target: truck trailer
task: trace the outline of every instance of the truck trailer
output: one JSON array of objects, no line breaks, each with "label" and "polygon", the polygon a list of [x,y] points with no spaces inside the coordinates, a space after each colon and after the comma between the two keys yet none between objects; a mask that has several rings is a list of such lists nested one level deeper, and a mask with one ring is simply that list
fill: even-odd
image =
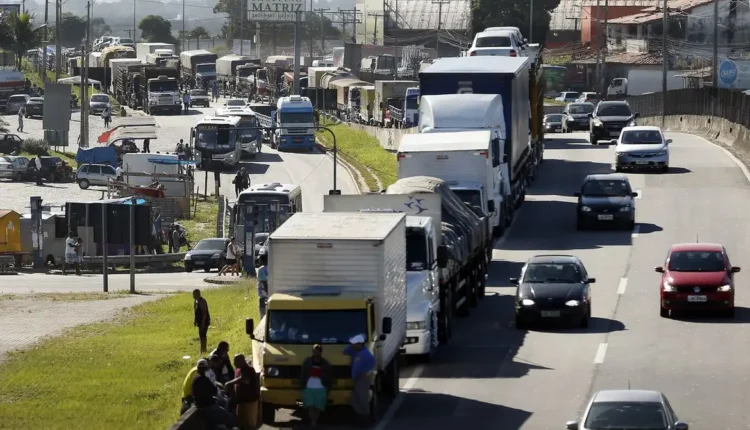
[{"label": "truck trailer", "polygon": [[211,52],[206,50],[193,50],[191,51],[185,51],[180,54],[181,76],[183,80],[191,78],[195,80],[197,87],[201,88],[205,87],[208,88],[216,79],[216,62],[218,58],[217,54]]},{"label": "truck trailer", "polygon": [[394,80],[392,81],[375,81],[375,102],[373,106],[373,122],[377,125],[382,127],[390,123],[388,106],[392,104],[397,107],[404,104],[398,102],[406,100],[407,89],[419,86],[419,82],[408,80]]},{"label": "truck trailer", "polygon": [[139,78],[141,103],[144,113],[150,114],[164,112],[174,114],[180,114],[182,107],[182,102],[179,91],[178,74],[177,69],[150,65],[142,65],[140,69],[140,80]]},{"label": "truck trailer", "polygon": [[155,54],[157,50],[169,50],[171,56],[176,52],[174,44],[166,43],[137,43],[135,49],[137,57],[144,63],[148,62],[148,54]]}]

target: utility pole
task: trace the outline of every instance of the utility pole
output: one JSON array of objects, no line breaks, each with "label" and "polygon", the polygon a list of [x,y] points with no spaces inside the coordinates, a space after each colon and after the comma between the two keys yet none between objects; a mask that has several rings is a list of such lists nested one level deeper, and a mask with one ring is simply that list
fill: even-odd
[{"label": "utility pole", "polygon": [[133,38],[133,30],[129,28],[127,29],[122,30],[125,31],[128,35],[128,37]]},{"label": "utility pole", "polygon": [[308,15],[307,25],[307,29],[309,38],[309,51],[310,65],[314,54],[313,44],[314,46],[314,39],[312,26],[314,21],[309,18],[314,15],[313,0],[310,0],[310,15]]},{"label": "utility pole", "polygon": [[324,56],[325,53],[325,41],[324,24],[324,20],[325,18],[324,13],[330,10],[331,9],[318,8],[320,9],[315,9],[314,12],[319,13],[320,17],[320,29],[321,47],[321,51]]},{"label": "utility pole", "polygon": [[89,68],[89,55],[90,50],[89,46],[90,38],[90,34],[88,30],[90,28],[91,12],[91,4],[90,0],[87,4],[87,27],[85,43],[82,44],[82,53],[84,56],[84,68],[82,74],[81,97],[81,110],[80,133],[81,141],[80,145],[85,148],[89,147],[88,142],[89,138],[88,115],[89,108],[88,101],[88,94],[89,82],[88,78]]},{"label": "utility pole", "polygon": [[373,44],[377,44],[377,25],[379,18],[384,17],[385,17],[385,14],[380,14],[372,12],[367,14],[369,15],[367,16],[375,17],[375,23],[373,31]]},{"label": "utility pole", "polygon": [[607,87],[606,82],[606,72],[607,68],[606,65],[606,61],[608,41],[608,10],[609,0],[605,0],[604,25],[601,34],[602,44],[601,42],[602,50],[602,57],[600,67],[600,80],[599,85],[601,97],[606,97],[606,91]]},{"label": "utility pole", "polygon": [[244,51],[244,21],[242,12],[244,4],[244,0],[240,0],[239,3],[239,7],[240,9],[238,15],[240,21],[239,26],[240,50],[240,54],[238,55],[242,55],[244,54],[243,49]]},{"label": "utility pole", "polygon": [[42,71],[43,69],[42,78],[43,82],[46,83],[48,78],[47,69],[48,71],[47,60],[47,52],[48,48],[47,47],[49,42],[48,39],[48,16],[49,0],[45,0],[45,12],[44,21],[45,25],[44,32],[43,55],[42,62]]},{"label": "utility pole", "polygon": [[440,32],[442,28],[442,15],[443,5],[449,3],[449,0],[432,0],[432,4],[438,4],[439,8],[438,9],[438,22],[435,39],[436,48],[436,52],[437,58],[440,58],[440,41],[439,43]]},{"label": "utility pole", "polygon": [[94,0],[91,0],[90,18],[87,27],[87,33],[88,35],[92,35],[91,20],[93,20],[94,14]]},{"label": "utility pole", "polygon": [[185,44],[186,33],[185,32],[185,25],[186,21],[185,14],[185,0],[183,0],[182,3],[182,23],[181,42],[180,51],[184,51],[186,49]]},{"label": "utility pole", "polygon": [[56,19],[55,36],[56,40],[55,63],[55,82],[59,81],[61,74],[62,62],[61,41],[61,28],[62,0],[55,0],[56,4]]},{"label": "utility pole", "polygon": [[134,44],[136,41],[136,27],[136,0],[133,0],[133,33],[132,37]]},{"label": "utility pole", "polygon": [[255,26],[255,36],[256,56],[258,58],[260,58],[260,26],[259,22],[256,21]]},{"label": "utility pole", "polygon": [[[714,4],[713,35],[713,56],[712,85],[714,89],[714,93],[716,93],[718,89],[719,72],[718,51],[718,40],[719,34],[718,27],[719,15],[718,0],[714,0]],[[718,94],[714,94],[714,101],[717,95]],[[715,100],[714,103],[715,106]]]},{"label": "utility pole", "polygon": [[533,43],[533,22],[534,4],[534,0],[530,0],[529,19],[530,17],[529,26],[529,34],[528,41],[529,43]]},{"label": "utility pole", "polygon": [[[661,121],[661,127],[664,128],[665,126],[668,91],[667,83],[668,67],[668,45],[667,45],[669,26],[669,10],[667,0],[663,0],[662,44],[662,98]],[[714,3],[718,3],[718,0],[714,0]]]},{"label": "utility pole", "polygon": [[600,34],[601,30],[600,11],[600,0],[597,0],[596,7],[596,46],[596,59],[595,76],[593,88],[596,89],[599,85],[600,80],[601,60],[601,51]]},{"label": "utility pole", "polygon": [[301,37],[302,37],[301,30],[301,11],[296,11],[295,14],[294,47],[294,73],[293,94],[296,95],[300,94],[300,71]]}]

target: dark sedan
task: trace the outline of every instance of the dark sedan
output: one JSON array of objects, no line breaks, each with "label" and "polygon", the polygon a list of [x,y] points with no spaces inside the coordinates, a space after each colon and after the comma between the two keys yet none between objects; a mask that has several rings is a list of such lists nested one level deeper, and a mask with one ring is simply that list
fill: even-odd
[{"label": "dark sedan", "polygon": [[589,116],[594,110],[594,104],[584,102],[580,103],[576,102],[574,103],[569,103],[564,109],[563,113],[565,116],[565,120],[563,124],[563,133],[569,133],[578,130],[589,130]]},{"label": "dark sedan", "polygon": [[43,113],[44,99],[41,97],[34,97],[30,98],[26,105],[26,115],[25,113],[26,118],[37,117],[43,117]]},{"label": "dark sedan", "polygon": [[582,230],[597,225],[617,226],[632,230],[635,225],[635,207],[634,198],[638,196],[638,192],[633,192],[628,178],[621,174],[588,175],[582,184],[581,191],[574,194],[578,197],[577,212],[577,229]]},{"label": "dark sedan", "polygon": [[195,269],[203,268],[206,273],[213,269],[220,269],[225,265],[227,245],[230,241],[225,238],[210,238],[199,241],[194,248],[186,253],[184,260],[184,264],[186,272],[191,272]]},{"label": "dark sedan", "polygon": [[543,120],[544,132],[562,132],[563,121],[565,116],[562,114],[549,114],[544,116]]},{"label": "dark sedan", "polygon": [[516,327],[523,330],[532,323],[546,321],[561,321],[578,325],[582,327],[588,327],[591,316],[591,305],[590,284],[595,283],[595,278],[589,278],[584,266],[579,258],[569,255],[541,255],[530,258],[521,271],[522,279],[511,278],[509,282],[518,286],[516,291],[515,312]]}]

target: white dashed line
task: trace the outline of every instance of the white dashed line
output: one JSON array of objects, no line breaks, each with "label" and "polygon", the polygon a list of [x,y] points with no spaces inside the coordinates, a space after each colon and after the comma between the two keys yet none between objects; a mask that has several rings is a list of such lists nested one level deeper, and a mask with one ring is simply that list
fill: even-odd
[{"label": "white dashed line", "polygon": [[617,294],[620,295],[624,294],[626,290],[627,284],[627,278],[621,278],[621,279],[618,286]]},{"label": "white dashed line", "polygon": [[632,238],[637,238],[639,234],[640,229],[640,225],[638,224],[636,224],[633,229],[632,234]]},{"label": "white dashed line", "polygon": [[637,196],[636,195],[635,199],[641,199],[643,195],[643,191],[641,190],[636,190]]},{"label": "white dashed line", "polygon": [[374,430],[384,430],[388,425],[403,402],[406,394],[416,385],[424,369],[424,365],[418,365],[415,369],[411,377],[408,378],[396,399],[392,403]]},{"label": "white dashed line", "polygon": [[608,346],[608,344],[606,343],[601,343],[599,346],[594,359],[594,364],[602,364],[604,361],[606,354]]}]

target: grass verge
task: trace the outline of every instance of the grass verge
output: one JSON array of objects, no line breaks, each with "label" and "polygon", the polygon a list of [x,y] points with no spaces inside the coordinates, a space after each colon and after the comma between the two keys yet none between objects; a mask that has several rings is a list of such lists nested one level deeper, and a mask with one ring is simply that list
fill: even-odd
[{"label": "grass verge", "polygon": [[[219,206],[215,196],[209,196],[205,202],[202,197],[197,199],[197,206],[192,206],[190,211],[195,211],[195,215],[190,219],[179,220],[179,223],[188,229],[188,238],[193,246],[200,240],[207,238],[211,238],[216,236],[216,222]],[[194,200],[193,205],[196,204]]]},{"label": "grass verge", "polygon": [[[397,163],[396,156],[382,148],[377,139],[362,131],[354,130],[344,124],[328,125],[335,135],[339,155],[361,173],[370,191],[375,192],[379,191],[378,182],[385,188],[397,180]],[[329,132],[322,129],[318,136],[319,142],[329,149],[333,149],[333,141]]]},{"label": "grass verge", "polygon": [[[183,379],[198,358],[199,345],[196,330],[193,326],[193,300],[190,293],[181,293],[135,307],[113,322],[89,324],[72,329],[62,336],[45,341],[27,351],[12,353],[0,369],[0,428],[15,429],[166,429],[178,419]],[[258,313],[254,281],[244,282],[204,292],[212,317],[212,325],[208,333],[209,346],[213,348],[220,340],[228,341],[231,348],[230,354],[243,353],[250,357],[250,341],[244,333],[244,319],[250,317],[257,319]]]}]

